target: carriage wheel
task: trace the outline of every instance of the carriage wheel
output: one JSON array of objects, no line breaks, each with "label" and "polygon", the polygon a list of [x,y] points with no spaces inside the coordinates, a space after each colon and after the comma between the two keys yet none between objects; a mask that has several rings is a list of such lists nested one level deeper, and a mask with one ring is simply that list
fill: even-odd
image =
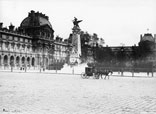
[{"label": "carriage wheel", "polygon": [[86,78],[86,74],[85,73],[81,73],[81,76],[84,80]]}]

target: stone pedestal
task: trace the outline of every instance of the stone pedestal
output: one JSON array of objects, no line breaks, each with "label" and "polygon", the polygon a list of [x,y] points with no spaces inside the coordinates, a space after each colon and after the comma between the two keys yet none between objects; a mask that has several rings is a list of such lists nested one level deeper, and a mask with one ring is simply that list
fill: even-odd
[{"label": "stone pedestal", "polygon": [[78,26],[74,26],[72,29],[72,47],[73,45],[72,50],[70,56],[70,63],[78,63],[78,65],[81,61],[80,62],[81,51],[81,47],[80,34],[80,30],[81,30]]}]

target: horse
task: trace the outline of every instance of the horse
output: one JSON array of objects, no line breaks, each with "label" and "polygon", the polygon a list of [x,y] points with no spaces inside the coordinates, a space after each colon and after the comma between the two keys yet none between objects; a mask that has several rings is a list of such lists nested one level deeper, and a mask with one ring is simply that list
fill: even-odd
[{"label": "horse", "polygon": [[112,76],[113,72],[112,70],[107,70],[101,71],[103,70],[99,71],[99,77],[101,77],[103,79],[102,75],[105,75],[105,79],[104,77],[105,80],[108,75],[108,80],[111,73]]}]

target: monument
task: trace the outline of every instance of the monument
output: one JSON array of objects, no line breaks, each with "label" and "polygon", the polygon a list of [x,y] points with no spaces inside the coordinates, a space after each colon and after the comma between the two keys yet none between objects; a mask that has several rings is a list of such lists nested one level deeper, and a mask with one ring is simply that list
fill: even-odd
[{"label": "monument", "polygon": [[74,27],[72,29],[72,50],[70,56],[70,62],[71,64],[75,64],[78,63],[78,65],[81,61],[80,62],[81,51],[81,47],[80,32],[81,30],[78,24],[83,20],[78,20],[75,16],[73,22]]}]

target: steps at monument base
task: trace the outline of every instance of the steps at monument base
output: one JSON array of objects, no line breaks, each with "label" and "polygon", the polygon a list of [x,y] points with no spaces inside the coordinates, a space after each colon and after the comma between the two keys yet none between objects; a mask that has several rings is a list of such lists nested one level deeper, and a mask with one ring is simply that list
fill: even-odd
[{"label": "steps at monument base", "polygon": [[61,70],[58,72],[63,73],[71,73],[74,74],[72,73],[77,74],[82,74],[80,73],[85,72],[85,67],[87,67],[87,65],[85,62],[84,64],[80,64],[73,66],[71,66],[67,64],[65,64]]}]

